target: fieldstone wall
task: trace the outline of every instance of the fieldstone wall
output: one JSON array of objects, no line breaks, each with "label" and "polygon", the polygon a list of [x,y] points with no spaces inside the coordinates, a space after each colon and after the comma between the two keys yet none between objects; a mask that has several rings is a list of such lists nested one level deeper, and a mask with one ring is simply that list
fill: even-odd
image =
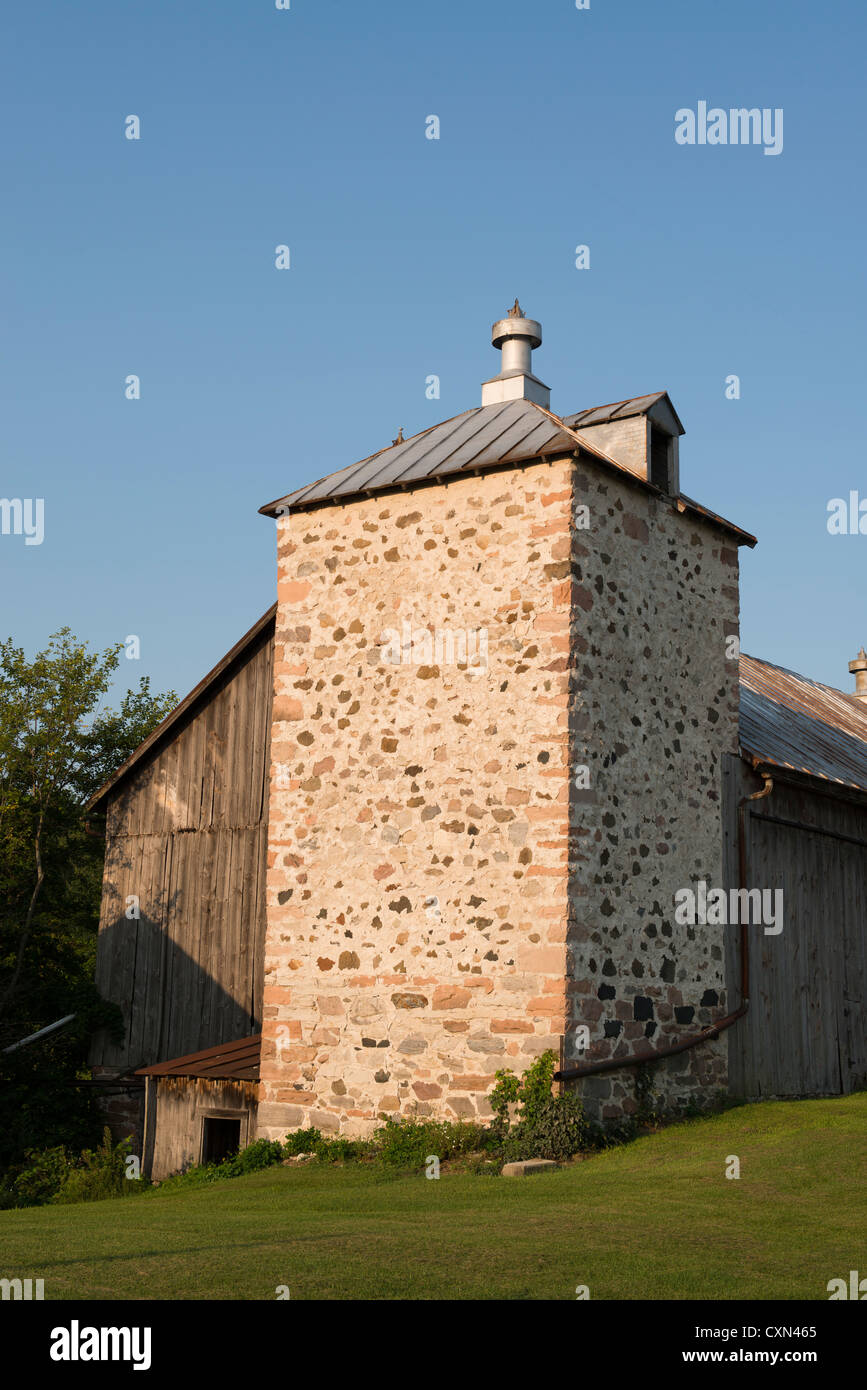
[{"label": "fieldstone wall", "polygon": [[273,1138],[308,1122],[330,1132],[365,1133],[387,1115],[486,1116],[495,1070],[508,1064],[520,1073],[538,1052],[559,1046],[566,1027],[566,942],[568,918],[570,527],[573,464],[562,460],[285,516],[278,523],[278,587],[262,1065],[258,1133]]},{"label": "fieldstone wall", "polygon": [[[700,879],[723,884],[721,784],[723,755],[738,749],[738,661],[727,653],[726,639],[738,633],[738,554],[725,534],[646,489],[579,465],[575,473],[575,504],[589,507],[588,528],[574,531],[572,549],[574,682],[571,709],[572,764],[588,771],[573,778],[571,793],[569,974],[571,1003],[566,1056],[574,1064],[659,1048],[698,1031],[726,1014],[724,927],[675,924],[674,893]],[[727,1040],[725,1036],[653,1067],[657,1107],[671,1108],[692,1097],[705,1102],[727,1083]],[[620,1070],[578,1082],[589,1113],[609,1120],[635,1111],[635,1070]]]},{"label": "fieldstone wall", "polygon": [[[309,1122],[331,1132],[366,1133],[388,1115],[485,1118],[497,1068],[522,1069],[549,1046],[576,1063],[652,1049],[693,1033],[726,1013],[723,928],[674,924],[674,893],[700,879],[722,884],[721,762],[737,746],[738,662],[725,649],[738,624],[737,552],[720,529],[611,469],[563,460],[292,514],[278,522],[278,613],[276,630],[260,1133],[273,1138]],[[726,1084],[726,1038],[656,1066],[655,1083],[664,1106],[710,1097]],[[591,1113],[610,1120],[635,1110],[633,1070],[578,1082]]]}]

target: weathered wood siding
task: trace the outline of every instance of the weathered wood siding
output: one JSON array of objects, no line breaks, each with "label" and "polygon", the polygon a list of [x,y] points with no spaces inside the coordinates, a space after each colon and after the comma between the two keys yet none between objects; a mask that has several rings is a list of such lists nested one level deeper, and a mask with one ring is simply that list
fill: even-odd
[{"label": "weathered wood siding", "polygon": [[158,1180],[202,1162],[203,1120],[209,1117],[233,1118],[240,1121],[240,1148],[245,1147],[254,1138],[257,1106],[257,1084],[252,1082],[171,1077],[151,1080],[148,1135],[144,1166],[148,1175]]},{"label": "weathered wood siding", "polygon": [[[771,797],[755,803],[747,818],[748,888],[784,889],[783,929],[778,936],[765,934],[763,926],[750,926],[750,1010],[728,1031],[730,1092],[749,1097],[847,1093],[867,1084],[867,1028],[864,1021],[867,984],[867,808],[859,801],[776,780]],[[740,798],[761,788],[761,781],[739,758],[728,757],[724,771],[726,823],[726,887],[738,887],[737,807]],[[728,1008],[739,1004],[739,929],[727,927]],[[816,827],[809,831],[779,824],[777,818]]]},{"label": "weathered wood siding", "polygon": [[[121,1007],[128,1028],[121,1048],[101,1037],[91,1058],[95,1067],[124,1068],[156,1063],[256,1032],[261,1027],[265,917],[264,899],[273,660],[273,625],[190,710],[183,725],[172,729],[164,746],[119,784],[108,805],[105,867],[96,977],[101,994]],[[139,899],[139,919],[125,916],[131,896]]]}]

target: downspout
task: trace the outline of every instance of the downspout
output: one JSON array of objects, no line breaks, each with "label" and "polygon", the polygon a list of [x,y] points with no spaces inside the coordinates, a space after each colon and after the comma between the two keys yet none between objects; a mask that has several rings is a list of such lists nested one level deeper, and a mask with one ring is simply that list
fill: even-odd
[{"label": "downspout", "polygon": [[[714,1039],[745,1015],[749,1007],[749,945],[746,921],[740,922],[740,1004],[736,1010],[692,1037],[646,1053],[616,1058],[610,1058],[569,1068],[562,1068],[553,1075],[553,1081],[561,1082],[658,1061],[691,1049],[703,1043]],[[748,803],[769,797],[774,785],[771,775],[753,761],[754,770],[763,778],[763,787],[755,793],[740,799],[738,806],[738,845],[739,889],[746,890],[747,870],[746,818]]]},{"label": "downspout", "polygon": [[143,1174],[147,1176],[147,1150],[148,1128],[149,1094],[151,1076],[146,1074],[145,1079],[144,1108],[142,1138],[142,1145],[141,1168]]}]

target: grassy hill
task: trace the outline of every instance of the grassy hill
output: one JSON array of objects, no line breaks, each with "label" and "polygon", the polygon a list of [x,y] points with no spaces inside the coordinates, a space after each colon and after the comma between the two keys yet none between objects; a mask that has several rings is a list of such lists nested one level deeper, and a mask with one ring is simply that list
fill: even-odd
[{"label": "grassy hill", "polygon": [[[443,1173],[439,1181],[360,1166],[279,1168],[202,1188],[151,1193],[132,1200],[0,1212],[0,1276],[44,1278],[46,1299],[274,1299],[277,1286],[287,1286],[293,1299],[575,1299],[576,1285],[588,1285],[591,1299],[827,1299],[826,1282],[864,1264],[867,1154],[867,1093],[842,1098],[742,1106],[711,1118],[690,1121],[555,1172],[525,1180]],[[740,1158],[740,1179],[724,1177],[729,1155]]]}]

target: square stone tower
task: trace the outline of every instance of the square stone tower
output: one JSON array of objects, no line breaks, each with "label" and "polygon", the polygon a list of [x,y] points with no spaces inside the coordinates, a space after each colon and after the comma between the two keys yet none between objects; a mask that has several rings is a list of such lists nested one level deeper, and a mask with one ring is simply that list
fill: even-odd
[{"label": "square stone tower", "polygon": [[[679,494],[677,440],[682,428],[664,392],[559,418],[529,361],[542,329],[516,306],[492,331],[504,369],[483,388],[483,405],[262,508],[278,520],[278,584],[272,733],[260,1134],[275,1138],[308,1122],[331,1132],[365,1133],[387,1116],[486,1117],[497,1068],[522,1069],[549,1047],[568,1065],[657,1049],[721,1017],[726,1009],[722,928],[674,925],[674,892],[700,878],[722,882],[721,759],[738,748],[738,544],[754,539]],[[721,1038],[658,1065],[658,1088],[671,1103],[726,1084],[726,1043]],[[622,1069],[578,1083],[592,1112],[613,1118],[634,1108],[634,1070]]]}]

